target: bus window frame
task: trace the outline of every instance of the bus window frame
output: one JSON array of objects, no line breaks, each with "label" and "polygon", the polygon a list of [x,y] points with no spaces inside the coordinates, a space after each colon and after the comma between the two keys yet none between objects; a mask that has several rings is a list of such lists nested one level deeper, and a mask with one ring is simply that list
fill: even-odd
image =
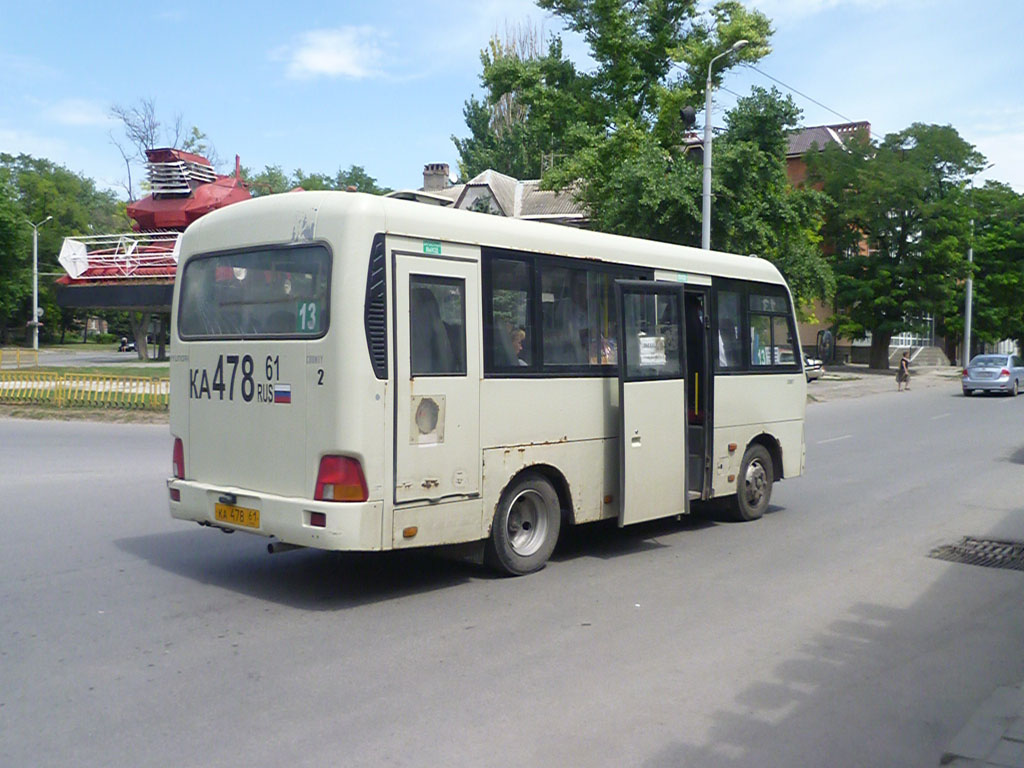
[{"label": "bus window frame", "polygon": [[[719,316],[719,295],[722,291],[738,293],[740,297],[741,345],[741,366],[722,367],[717,354],[714,354],[714,375],[719,376],[748,375],[794,373],[802,370],[800,358],[801,352],[791,297],[784,284],[729,278],[712,278],[714,332],[717,339]],[[773,326],[770,319],[777,317],[785,317],[790,335],[793,341],[793,356],[795,360],[791,363],[754,366],[751,357],[750,321],[753,315],[763,316],[769,318],[769,327]],[[781,296],[786,300],[786,313],[750,309],[750,297],[752,293],[757,294]]]},{"label": "bus window frame", "polygon": [[330,329],[332,312],[332,285],[334,273],[334,253],[329,241],[318,239],[306,242],[270,245],[241,247],[200,253],[190,256],[182,267],[177,291],[183,290],[185,282],[185,274],[193,263],[213,258],[260,252],[282,251],[320,247],[324,250],[327,256],[326,292],[324,298],[324,304],[328,307],[327,320],[323,325],[322,330],[315,334],[223,334],[214,336],[181,334],[181,322],[183,303],[179,295],[177,318],[175,323],[179,340],[192,343],[236,341],[311,341],[324,338]]},{"label": "bus window frame", "polygon": [[[481,250],[482,329],[484,341],[483,378],[605,378],[618,376],[618,364],[549,364],[543,360],[543,308],[541,299],[544,268],[562,268],[579,271],[585,274],[594,273],[608,275],[613,282],[617,280],[654,280],[654,269],[617,264],[578,257],[564,257],[550,254],[484,246]],[[492,265],[495,259],[518,261],[526,264],[529,271],[528,312],[533,332],[528,339],[531,363],[525,366],[494,367],[493,344],[486,341],[494,338],[493,314]]]}]

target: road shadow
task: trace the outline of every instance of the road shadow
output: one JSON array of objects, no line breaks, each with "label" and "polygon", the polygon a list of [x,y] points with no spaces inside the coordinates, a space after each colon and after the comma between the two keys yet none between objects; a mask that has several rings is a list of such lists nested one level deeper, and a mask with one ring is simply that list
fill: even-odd
[{"label": "road shadow", "polygon": [[[562,528],[559,543],[552,557],[555,562],[568,562],[578,558],[595,558],[606,560],[629,556],[674,546],[674,537],[724,524],[735,524],[729,503],[721,501],[711,501],[691,504],[691,514],[648,521],[619,528],[617,520],[613,519]],[[770,505],[766,511],[765,517],[784,511],[785,507]]]},{"label": "road shadow", "polygon": [[203,530],[157,534],[114,540],[118,548],[163,570],[197,582],[305,610],[335,611],[453,587],[478,578],[492,578],[491,573],[474,564],[444,558],[428,550],[369,553],[337,552],[312,549],[296,550],[273,555],[267,553],[265,539],[240,535],[226,535]]},{"label": "road shadow", "polygon": [[[266,551],[266,539],[238,534],[227,535],[209,530],[190,530],[117,539],[113,543],[120,549],[160,569],[196,581],[265,600],[308,610],[340,610],[452,587],[473,581],[506,578],[485,566],[439,548],[381,552],[336,552],[305,548],[269,556]],[[719,505],[695,505],[692,515],[656,520],[620,528],[614,519],[563,528],[551,561],[565,563],[584,558],[612,559],[631,556],[670,546],[664,539],[731,521]],[[772,514],[783,508],[772,506],[765,514]]]},{"label": "road shadow", "polygon": [[[1016,659],[1004,669],[982,669],[992,641],[958,629],[977,619],[973,602],[965,598],[951,603],[951,595],[965,595],[964,584],[978,578],[1003,579],[1003,590],[1024,589],[1024,572],[949,563],[929,589],[905,609],[874,602],[857,602],[823,631],[761,673],[736,694],[730,706],[709,713],[710,724],[701,739],[680,740],[636,761],[645,768],[677,768],[684,765],[705,768],[742,768],[768,766],[938,766],[955,735],[996,686],[1017,683],[1024,674],[1024,653],[1015,639],[1024,623],[1024,606],[1002,604],[985,622],[999,626],[996,634],[1006,637],[999,652]],[[941,663],[931,656],[938,630],[961,649],[953,663]],[[877,705],[865,708],[863,690],[868,689]],[[685,680],[681,680],[679,696],[686,696]],[[910,556],[928,557],[923,550]]]}]

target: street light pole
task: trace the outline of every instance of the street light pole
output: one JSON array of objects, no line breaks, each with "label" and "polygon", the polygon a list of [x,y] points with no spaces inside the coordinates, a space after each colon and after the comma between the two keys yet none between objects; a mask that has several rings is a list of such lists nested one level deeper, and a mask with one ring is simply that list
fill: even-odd
[{"label": "street light pole", "polygon": [[[974,219],[973,214],[970,221],[970,235],[968,255],[969,272],[967,277],[965,289],[965,313],[964,346],[962,358],[963,367],[966,368],[970,360],[971,348],[972,310],[973,288],[973,253],[974,231]],[[975,176],[993,167],[995,163],[991,163],[971,176],[971,190],[973,194]]]},{"label": "street light pole", "polygon": [[711,119],[712,97],[712,69],[714,64],[718,59],[738,51],[750,43],[746,40],[739,40],[727,50],[716,56],[709,62],[706,86],[706,96],[703,151],[703,185],[702,208],[702,249],[710,250],[711,189],[712,171],[712,123]]},{"label": "street light pole", "polygon": [[48,215],[45,219],[38,223],[29,222],[33,229],[33,300],[31,324],[33,329],[33,349],[38,351],[39,308],[38,305],[38,228],[52,219],[52,215]]},{"label": "street light pole", "polygon": [[969,271],[966,282],[965,313],[964,346],[964,350],[962,358],[963,364],[962,368],[966,368],[970,360],[972,319],[973,267],[974,220],[972,216],[970,223],[971,228],[968,255]]}]

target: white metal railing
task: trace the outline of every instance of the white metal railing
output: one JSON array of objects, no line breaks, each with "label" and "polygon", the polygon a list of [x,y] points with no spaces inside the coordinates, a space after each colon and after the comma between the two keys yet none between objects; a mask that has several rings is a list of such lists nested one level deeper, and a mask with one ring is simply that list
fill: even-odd
[{"label": "white metal railing", "polygon": [[198,163],[182,161],[168,162],[146,162],[147,178],[150,190],[155,194],[190,194],[192,190],[188,181],[192,180],[201,183],[208,183],[216,180],[216,174],[212,168]]},{"label": "white metal railing", "polygon": [[153,231],[69,237],[64,239],[58,260],[71,278],[80,278],[87,270],[103,269],[111,270],[103,275],[103,279],[125,279],[138,277],[140,268],[151,267],[172,266],[177,264],[180,244],[180,231]]}]

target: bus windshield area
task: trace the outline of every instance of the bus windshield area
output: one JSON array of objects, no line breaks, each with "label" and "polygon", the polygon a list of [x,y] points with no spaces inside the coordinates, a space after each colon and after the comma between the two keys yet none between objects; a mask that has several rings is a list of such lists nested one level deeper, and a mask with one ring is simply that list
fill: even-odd
[{"label": "bus windshield area", "polygon": [[184,339],[295,338],[316,338],[326,333],[329,319],[330,253],[321,245],[243,251],[196,257],[187,263],[181,278],[178,324],[179,334]]}]

